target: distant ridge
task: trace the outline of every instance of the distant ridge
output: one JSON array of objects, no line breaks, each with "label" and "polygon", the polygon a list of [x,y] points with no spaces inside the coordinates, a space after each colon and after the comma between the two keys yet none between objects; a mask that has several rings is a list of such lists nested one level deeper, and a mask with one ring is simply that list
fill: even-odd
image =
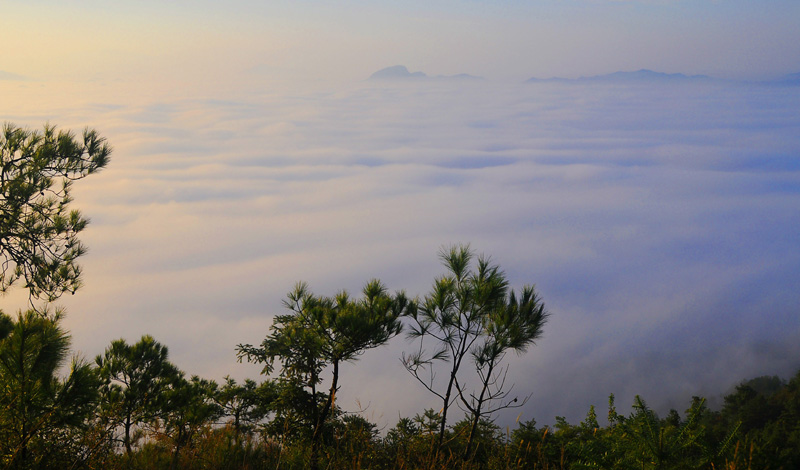
[{"label": "distant ridge", "polygon": [[617,72],[609,74],[584,77],[573,79],[569,79],[557,77],[544,79],[534,77],[525,81],[530,83],[535,82],[663,82],[688,81],[711,80],[710,77],[703,75],[695,75],[689,76],[679,73],[674,73],[670,74],[644,69],[632,72]]},{"label": "distant ridge", "polygon": [[777,80],[776,83],[784,85],[800,85],[800,73],[793,73],[785,76],[781,79]]},{"label": "distant ridge", "polygon": [[438,79],[461,80],[467,79],[478,80],[482,78],[466,74],[460,74],[448,76],[442,75],[431,77],[424,73],[419,71],[411,73],[404,65],[397,65],[395,66],[387,67],[372,74],[369,79],[372,80],[398,80],[421,79]]},{"label": "distant ridge", "polygon": [[446,76],[444,75],[439,75],[434,78],[441,79],[464,80],[483,80],[483,77],[470,75],[471,74],[462,73],[460,74]]},{"label": "distant ridge", "polygon": [[527,83],[559,83],[572,82],[579,81],[576,79],[569,79],[560,77],[542,78],[532,77],[525,81]]},{"label": "distant ridge", "polygon": [[0,80],[26,81],[31,80],[27,77],[20,75],[0,70]]},{"label": "distant ridge", "polygon": [[421,78],[427,78],[426,74],[422,72],[417,72],[411,73],[404,65],[397,65],[395,66],[387,67],[376,72],[371,75],[369,79],[398,79]]}]

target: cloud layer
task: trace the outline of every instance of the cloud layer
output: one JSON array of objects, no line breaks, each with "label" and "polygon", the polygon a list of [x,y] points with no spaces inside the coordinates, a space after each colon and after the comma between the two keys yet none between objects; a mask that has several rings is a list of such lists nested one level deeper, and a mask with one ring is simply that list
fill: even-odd
[{"label": "cloud layer", "polygon": [[[316,293],[357,292],[373,276],[412,295],[423,295],[441,270],[436,257],[440,246],[463,241],[494,257],[516,287],[535,282],[553,315],[542,340],[525,356],[511,359],[509,376],[520,395],[532,395],[526,406],[501,420],[510,425],[518,413],[546,424],[557,414],[580,420],[592,403],[602,408],[609,393],[615,393],[621,409],[638,393],[659,410],[687,408],[691,395],[717,395],[745,377],[767,374],[791,374],[800,367],[800,239],[797,221],[800,199],[800,88],[697,83],[636,85],[467,82],[374,83],[318,91],[242,90],[234,94],[165,94],[76,87],[68,93],[54,85],[8,81],[0,84],[7,99],[4,115],[16,124],[39,128],[46,121],[68,128],[96,127],[116,148],[109,168],[75,185],[76,205],[93,220],[83,238],[91,251],[83,260],[86,288],[65,301],[75,348],[91,358],[119,336],[132,341],[147,333],[169,346],[172,360],[185,370],[214,379],[256,377],[261,367],[235,363],[235,344],[261,342],[293,283],[305,279]],[[399,337],[389,347],[367,353],[356,365],[343,366],[340,405],[350,411],[369,404],[368,416],[384,426],[437,404],[404,372],[398,357],[409,346]],[[4,311],[13,310],[14,296],[4,298]]]}]

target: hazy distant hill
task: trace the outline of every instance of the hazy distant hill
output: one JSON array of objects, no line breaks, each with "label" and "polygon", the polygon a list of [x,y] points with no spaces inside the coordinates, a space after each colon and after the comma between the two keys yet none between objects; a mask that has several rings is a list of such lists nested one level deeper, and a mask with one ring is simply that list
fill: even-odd
[{"label": "hazy distant hill", "polygon": [[419,79],[450,79],[454,80],[473,79],[479,79],[481,78],[467,74],[460,74],[448,76],[439,75],[431,77],[422,72],[410,72],[404,65],[397,65],[382,69],[374,73],[370,76],[370,80],[396,80]]},{"label": "hazy distant hill", "polygon": [[369,79],[394,79],[427,78],[426,74],[422,72],[417,72],[411,73],[404,65],[397,65],[395,66],[387,67],[376,72],[371,75]]},{"label": "hazy distant hill", "polygon": [[784,77],[781,79],[777,80],[777,83],[781,84],[790,85],[800,85],[800,73],[792,73],[794,74],[789,74]]},{"label": "hazy distant hill", "polygon": [[460,73],[462,74],[450,75],[449,76],[443,75],[439,75],[434,78],[440,79],[463,80],[483,80],[483,78],[478,76],[474,76],[466,73]]},{"label": "hazy distant hill", "polygon": [[703,75],[695,75],[689,76],[679,73],[674,73],[670,74],[644,69],[632,72],[622,72],[622,71],[604,75],[598,75],[573,79],[569,79],[557,77],[547,79],[531,78],[526,82],[665,82],[688,81],[711,80],[710,77]]},{"label": "hazy distant hill", "polygon": [[0,70],[0,80],[13,80],[22,81],[29,80],[29,78],[24,76],[4,71]]}]

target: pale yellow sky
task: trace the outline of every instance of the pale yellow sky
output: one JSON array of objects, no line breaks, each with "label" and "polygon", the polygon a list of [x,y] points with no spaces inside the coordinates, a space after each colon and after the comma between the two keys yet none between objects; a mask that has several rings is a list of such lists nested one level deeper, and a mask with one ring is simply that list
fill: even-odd
[{"label": "pale yellow sky", "polygon": [[160,87],[162,81],[213,83],[249,81],[248,71],[257,68],[266,80],[361,80],[382,67],[399,64],[434,75],[464,73],[498,79],[521,81],[530,77],[577,76],[647,68],[659,71],[741,78],[796,72],[800,58],[800,35],[792,18],[800,16],[800,4],[787,0],[774,1],[763,4],[740,0],[667,2],[582,0],[564,1],[547,0],[533,4],[450,0],[435,4],[348,1],[337,5],[321,1],[257,3],[243,0],[222,5],[211,2],[27,2],[13,1],[4,3],[0,37],[4,46],[0,70],[41,80],[132,80]]}]

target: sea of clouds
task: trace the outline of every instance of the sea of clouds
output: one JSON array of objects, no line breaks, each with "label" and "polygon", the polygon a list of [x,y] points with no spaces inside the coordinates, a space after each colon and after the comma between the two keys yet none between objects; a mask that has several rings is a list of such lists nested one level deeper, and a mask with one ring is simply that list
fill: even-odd
[{"label": "sea of clouds", "polygon": [[[332,89],[248,89],[223,94],[157,93],[133,87],[128,94],[113,86],[0,81],[3,120],[36,129],[46,122],[78,131],[88,125],[107,137],[115,150],[108,169],[75,184],[75,204],[93,221],[81,237],[91,251],[83,259],[85,288],[64,301],[75,351],[91,359],[117,337],[133,342],[146,333],[170,347],[171,360],[189,373],[219,380],[226,375],[257,378],[261,366],[236,363],[235,345],[262,341],[285,295],[297,281],[306,280],[316,293],[331,295],[343,288],[356,294],[367,280],[380,277],[391,289],[422,296],[443,270],[436,256],[442,246],[464,241],[502,265],[514,287],[535,283],[552,315],[541,340],[522,357],[507,357],[515,393],[531,398],[524,407],[501,416],[498,424],[513,424],[515,417],[551,424],[557,414],[577,423],[594,403],[602,417],[610,392],[623,413],[638,393],[660,412],[687,409],[692,395],[707,396],[713,405],[740,380],[761,375],[793,376],[800,364],[800,87],[716,82],[647,84],[451,82],[434,80],[414,83],[364,82]],[[338,404],[347,411],[365,409],[365,416],[384,427],[440,404],[405,372],[398,357],[413,347],[398,337],[389,346],[366,353],[357,363],[344,365]],[[14,312],[16,296],[3,298],[3,311]]]}]

